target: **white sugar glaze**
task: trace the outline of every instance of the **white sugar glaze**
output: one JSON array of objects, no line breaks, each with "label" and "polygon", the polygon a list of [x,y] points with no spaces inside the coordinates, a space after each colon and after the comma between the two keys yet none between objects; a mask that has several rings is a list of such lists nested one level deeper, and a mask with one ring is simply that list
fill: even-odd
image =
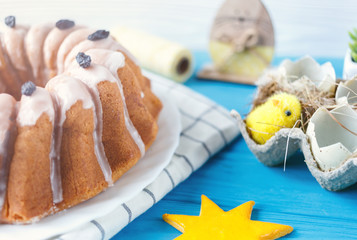
[{"label": "white sugar glaze", "polygon": [[[96,108],[91,95],[85,84],[83,84],[80,80],[63,74],[61,74],[50,80],[46,86],[46,89],[50,91],[56,100],[60,115],[57,119],[56,128],[56,138],[54,146],[52,148],[52,157],[56,163],[56,168],[59,169],[60,153],[62,138],[62,127],[66,119],[66,113],[73,105],[81,100],[83,109],[93,109],[94,126],[93,137],[96,157],[105,178],[108,184],[112,184],[111,171],[108,161],[105,155],[104,149],[102,146],[101,137],[101,128],[97,126],[101,124],[101,120],[97,115]],[[53,173],[53,181],[55,184],[59,182],[60,184],[60,175],[55,171],[51,171],[51,177]],[[54,194],[62,191],[62,187],[55,185]]]},{"label": "white sugar glaze", "polygon": [[10,95],[3,93],[4,94],[0,94],[0,110],[1,108],[0,115],[0,155],[4,154],[5,149],[3,149],[1,144],[3,143],[6,137],[6,133],[9,128],[11,123],[11,119],[10,118],[15,110],[14,107],[15,109],[16,102],[14,98]]},{"label": "white sugar glaze", "polygon": [[[131,136],[137,145],[140,151],[142,156],[144,155],[145,151],[145,146],[138,132],[134,126],[131,120],[126,106],[123,88],[121,84],[116,77],[114,77],[112,73],[105,67],[101,65],[95,64],[91,64],[91,66],[87,68],[78,67],[78,63],[73,62],[69,69],[67,69],[66,73],[77,78],[86,83],[89,88],[94,92],[98,99],[100,99],[98,90],[97,86],[100,82],[107,81],[111,82],[116,83],[120,92],[123,103],[123,109],[125,124]],[[123,66],[124,59],[123,57],[121,62],[122,63],[118,62],[118,66]]]},{"label": "white sugar glaze", "polygon": [[30,66],[28,66],[26,61],[27,57],[26,55],[26,51],[24,51],[24,39],[27,33],[29,28],[28,26],[16,25],[14,28],[6,27],[3,28],[3,43],[8,56],[16,69],[21,70],[28,70]]},{"label": "white sugar glaze", "polygon": [[[103,113],[99,93],[96,85],[105,80],[112,82],[116,82],[116,79],[110,74],[108,70],[101,66],[92,64],[89,68],[84,69],[84,68],[79,67],[78,63],[74,62],[65,73],[82,81],[89,89],[93,98],[95,103],[97,119],[96,130],[97,134],[94,136],[97,143],[95,147],[96,153],[102,159],[106,159],[105,154],[104,147],[102,141],[103,122],[102,119]],[[106,179],[109,185],[112,185],[112,180],[109,174],[110,167],[105,165],[108,160],[103,160],[100,164]]]},{"label": "white sugar glaze", "polygon": [[25,48],[29,62],[31,66],[33,75],[35,79],[37,85],[44,86],[46,80],[48,76],[47,72],[44,66],[43,57],[43,48],[44,42],[48,34],[52,29],[54,25],[53,23],[46,23],[44,24],[37,24],[32,26],[27,33],[25,39]]},{"label": "white sugar glaze", "polygon": [[116,79],[120,93],[121,94],[124,106],[124,113],[127,127],[132,137],[140,150],[142,157],[145,153],[145,145],[140,135],[133,124],[129,116],[122,84],[118,76],[117,70],[125,66],[125,58],[123,54],[117,51],[112,51],[105,49],[92,49],[85,52],[92,58],[92,63],[99,64],[107,68]]},{"label": "white sugar glaze", "polygon": [[87,50],[95,48],[104,49],[116,51],[120,48],[120,45],[110,36],[107,38],[95,41],[87,40],[85,40],[81,42],[74,47],[73,48],[67,56],[65,60],[64,67],[67,68],[73,61],[76,57],[79,52],[86,52]]},{"label": "white sugar glaze", "polygon": [[16,109],[16,103],[15,99],[11,96],[7,94],[0,94],[0,110],[1,108],[0,117],[0,156],[2,157],[2,161],[0,161],[0,209],[2,209],[6,193],[9,168],[9,164],[12,156],[9,156],[8,151],[11,146],[8,146],[9,140],[9,135],[11,132],[11,127],[14,127],[13,119],[11,118],[15,115]]},{"label": "white sugar glaze", "polygon": [[49,92],[44,89],[40,87],[36,87],[36,89],[31,96],[22,95],[18,114],[17,119],[17,123],[21,126],[32,126],[36,124],[37,120],[41,117],[43,113],[47,114],[51,123],[54,124],[55,113],[53,103]]},{"label": "white sugar glaze", "polygon": [[82,28],[77,30],[76,30],[67,35],[60,46],[57,52],[57,69],[58,73],[62,73],[64,70],[64,66],[65,60],[67,56],[76,45],[83,41],[87,39],[88,35],[92,34],[95,30],[88,28]]},{"label": "white sugar glaze", "polygon": [[94,104],[88,91],[87,90],[85,85],[79,80],[75,78],[62,74],[53,78],[48,82],[45,89],[52,93],[56,96],[56,100],[61,108],[61,115],[59,118],[59,125],[63,125],[66,118],[66,112],[78,101],[82,101],[83,108],[86,109],[94,108]]},{"label": "white sugar glaze", "polygon": [[55,71],[57,67],[57,54],[60,47],[66,37],[70,34],[70,33],[84,27],[78,26],[73,26],[73,27],[66,29],[60,29],[56,27],[55,27],[50,31],[45,40],[43,48],[44,57],[44,61],[47,68],[53,71]]}]

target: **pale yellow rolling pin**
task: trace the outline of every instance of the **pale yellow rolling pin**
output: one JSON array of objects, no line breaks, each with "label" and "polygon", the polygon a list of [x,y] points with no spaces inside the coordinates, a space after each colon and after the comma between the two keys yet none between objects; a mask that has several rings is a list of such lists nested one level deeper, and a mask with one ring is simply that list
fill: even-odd
[{"label": "pale yellow rolling pin", "polygon": [[193,57],[191,52],[186,48],[180,44],[163,39],[138,30],[128,28],[121,26],[117,26],[110,31],[113,37],[133,54],[133,56],[137,58],[141,66],[151,71],[162,75],[178,82],[184,82],[192,76],[193,68]]}]

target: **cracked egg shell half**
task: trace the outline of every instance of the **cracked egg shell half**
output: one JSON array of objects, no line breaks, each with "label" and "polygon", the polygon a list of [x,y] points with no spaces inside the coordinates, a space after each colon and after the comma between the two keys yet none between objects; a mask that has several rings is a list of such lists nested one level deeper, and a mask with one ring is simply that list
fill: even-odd
[{"label": "cracked egg shell half", "polygon": [[322,171],[331,171],[339,167],[355,153],[357,152],[357,113],[348,103],[343,105],[340,105],[329,112],[326,108],[320,107],[311,118],[307,130],[306,134],[310,142],[312,152],[319,166]]},{"label": "cracked egg shell half", "polygon": [[317,62],[310,56],[306,56],[294,62],[288,59],[283,61],[279,67],[279,71],[282,75],[286,77],[288,82],[289,83],[298,89],[305,89],[306,86],[311,85],[315,85],[320,91],[327,92],[334,92],[335,88],[336,76],[335,71],[331,63],[327,62],[321,65]]},{"label": "cracked egg shell half", "polygon": [[354,79],[350,80],[349,80],[345,82],[341,82],[338,86],[337,88],[335,97],[337,104],[347,104],[345,103],[352,104],[357,104],[357,78]]}]

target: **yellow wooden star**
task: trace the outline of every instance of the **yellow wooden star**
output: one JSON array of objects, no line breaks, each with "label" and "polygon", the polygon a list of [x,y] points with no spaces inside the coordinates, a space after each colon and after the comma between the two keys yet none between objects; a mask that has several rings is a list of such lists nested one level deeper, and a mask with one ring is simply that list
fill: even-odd
[{"label": "yellow wooden star", "polygon": [[266,222],[256,221],[250,219],[254,202],[252,201],[247,202],[227,212],[224,211],[204,195],[202,195],[202,200],[200,216],[177,215],[173,214],[164,214],[163,219],[168,223],[183,233],[183,234],[176,238],[178,240],[183,240],[188,239],[192,240],[199,239],[212,239],[216,240],[221,239],[235,239],[254,240],[258,239],[262,240],[275,239],[286,235],[292,232],[293,228],[289,226],[280,224]]}]

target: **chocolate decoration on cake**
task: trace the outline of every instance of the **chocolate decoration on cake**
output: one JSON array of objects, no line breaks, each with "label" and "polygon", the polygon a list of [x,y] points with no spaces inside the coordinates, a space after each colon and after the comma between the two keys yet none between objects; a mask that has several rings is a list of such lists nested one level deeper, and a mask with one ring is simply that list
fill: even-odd
[{"label": "chocolate decoration on cake", "polygon": [[107,38],[109,35],[109,31],[103,30],[98,30],[92,34],[88,36],[88,40],[95,41]]},{"label": "chocolate decoration on cake", "polygon": [[5,18],[5,23],[8,27],[13,28],[15,27],[16,23],[16,21],[15,16],[9,16]]},{"label": "chocolate decoration on cake", "polygon": [[24,83],[21,88],[21,92],[22,94],[27,96],[31,96],[36,89],[36,85],[33,82],[29,81],[25,83]]},{"label": "chocolate decoration on cake", "polygon": [[75,22],[67,19],[62,19],[56,22],[56,26],[58,29],[63,30],[71,28],[75,25]]},{"label": "chocolate decoration on cake", "polygon": [[83,53],[84,52],[79,52],[76,57],[76,60],[80,66],[80,67],[85,68],[89,67],[91,63],[91,58],[90,56]]}]

